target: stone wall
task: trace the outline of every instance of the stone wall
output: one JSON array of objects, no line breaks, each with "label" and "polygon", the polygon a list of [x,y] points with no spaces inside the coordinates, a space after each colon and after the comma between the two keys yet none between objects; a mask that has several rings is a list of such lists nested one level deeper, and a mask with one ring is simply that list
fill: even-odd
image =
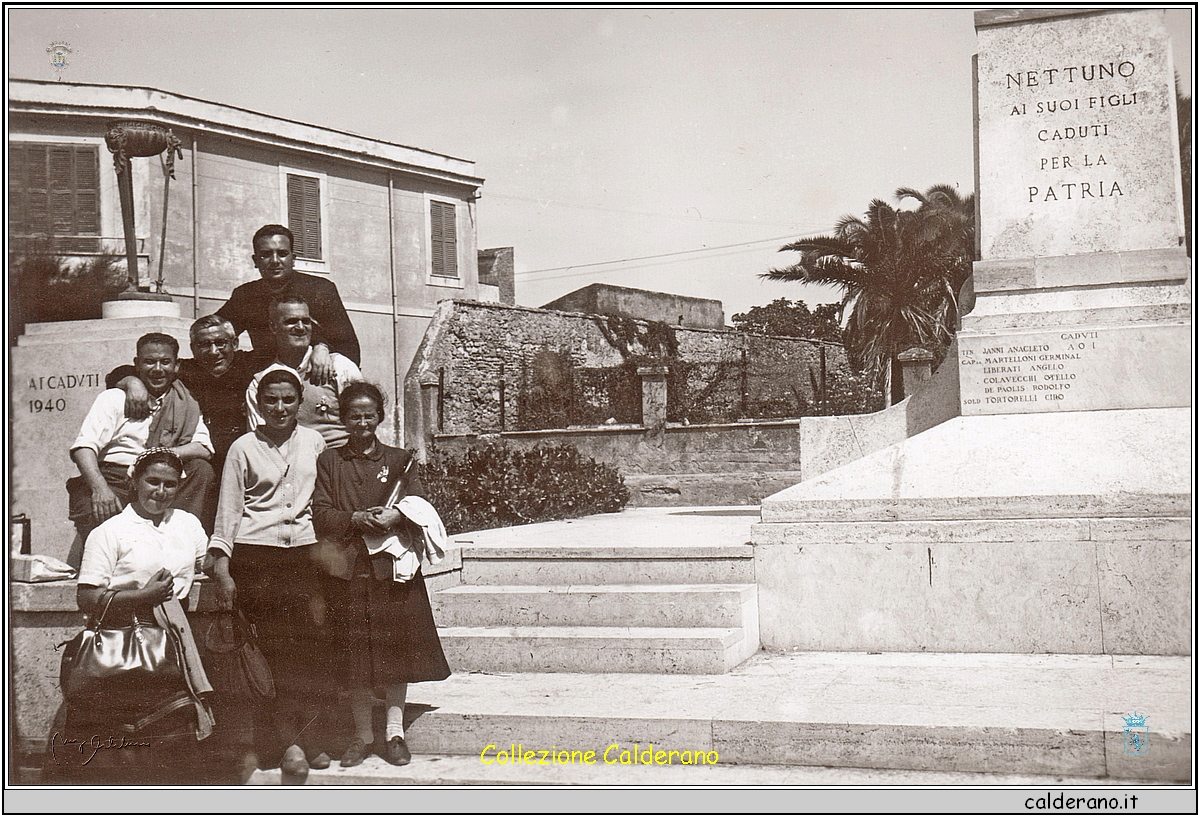
[{"label": "stone wall", "polygon": [[644,427],[631,425],[474,435],[443,434],[434,436],[436,446],[442,450],[458,452],[485,442],[501,442],[510,447],[526,449],[542,444],[568,443],[585,455],[617,467],[622,476],[800,470],[799,420],[790,420],[680,426],[670,424],[661,435],[649,434]]},{"label": "stone wall", "polygon": [[843,349],[839,345],[797,339],[750,336],[736,331],[688,328],[613,316],[590,315],[463,301],[441,303],[406,379],[406,437],[410,445],[434,432],[462,434],[641,422],[641,383],[636,370],[643,365],[667,366],[667,421],[678,423],[722,423],[749,417],[781,418],[801,416],[814,399],[824,371],[829,378],[849,374]]},{"label": "stone wall", "polygon": [[725,327],[723,305],[721,301],[598,283],[581,288],[542,306],[543,309],[592,314],[615,315],[638,319],[659,321],[672,325],[700,328],[721,329]]},{"label": "stone wall", "polygon": [[630,490],[630,505],[752,505],[798,481],[801,464],[801,439],[798,419],[689,425],[669,424],[659,433],[639,425],[627,425],[515,432],[496,434],[434,434],[434,443],[438,450],[456,453],[475,446],[493,442],[524,450],[545,444],[569,444],[587,456],[616,468]]}]

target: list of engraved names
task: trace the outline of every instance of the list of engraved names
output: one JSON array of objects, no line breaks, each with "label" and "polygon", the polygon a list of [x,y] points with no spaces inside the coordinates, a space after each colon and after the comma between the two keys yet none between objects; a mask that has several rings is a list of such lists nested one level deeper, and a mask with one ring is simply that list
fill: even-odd
[{"label": "list of engraved names", "polygon": [[1035,342],[1007,343],[1001,338],[989,338],[979,350],[964,348],[960,351],[961,373],[964,380],[963,406],[998,406],[1006,404],[1026,404],[1045,403],[1047,408],[1063,408],[1070,402],[1071,390],[1081,388],[1086,362],[1096,353],[1100,342],[1098,331],[1072,330],[1045,336]]}]

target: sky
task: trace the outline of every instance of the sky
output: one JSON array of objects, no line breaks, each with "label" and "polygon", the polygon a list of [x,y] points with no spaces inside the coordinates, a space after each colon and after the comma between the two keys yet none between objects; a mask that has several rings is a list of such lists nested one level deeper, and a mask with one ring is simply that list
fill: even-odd
[{"label": "sky", "polygon": [[[517,303],[536,307],[591,283],[601,282],[722,300],[727,317],[783,296],[814,303],[838,300],[837,290],[760,280],[759,273],[790,262],[779,246],[802,236],[830,232],[842,214],[861,215],[873,198],[891,199],[896,189],[946,183],[973,192],[971,57],[975,50],[973,9],[768,9],[575,8],[541,9],[28,9],[8,8],[8,77],[147,86],[471,160],[484,181],[477,222],[479,247],[515,247]],[[1166,15],[1185,92],[1191,93],[1191,11],[1172,8]],[[56,72],[45,49],[58,41],[71,45],[68,67]]]}]

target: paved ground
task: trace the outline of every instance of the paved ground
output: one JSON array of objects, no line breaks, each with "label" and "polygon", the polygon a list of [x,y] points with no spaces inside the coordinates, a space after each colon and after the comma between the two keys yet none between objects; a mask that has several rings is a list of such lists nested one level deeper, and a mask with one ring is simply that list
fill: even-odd
[{"label": "paved ground", "polygon": [[[397,768],[372,755],[361,766],[342,770],[336,762],[327,770],[310,773],[307,785],[336,786],[412,785],[417,786],[459,785],[480,785],[713,786],[881,786],[979,786],[1044,787],[1156,785],[1151,781],[1138,781],[1043,775],[1013,775],[792,766],[754,766],[720,765],[709,767],[604,765],[602,759],[593,766],[569,765],[523,766],[483,765],[478,756],[416,755],[409,766]],[[279,771],[257,771],[248,782],[253,786],[279,786]]]}]

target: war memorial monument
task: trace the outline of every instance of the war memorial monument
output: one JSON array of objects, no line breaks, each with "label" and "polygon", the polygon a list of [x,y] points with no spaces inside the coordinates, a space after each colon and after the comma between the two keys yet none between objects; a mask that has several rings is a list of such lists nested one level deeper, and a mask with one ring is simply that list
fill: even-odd
[{"label": "war memorial monument", "polygon": [[[743,554],[756,586],[753,636],[770,655],[797,652],[854,677],[876,655],[905,654],[926,677],[1016,656],[1037,674],[1039,656],[1059,667],[1108,655],[1113,673],[1162,672],[1171,701],[1192,700],[1178,670],[1193,644],[1192,456],[1192,268],[1185,233],[1172,54],[1161,10],[1001,10],[976,12],[975,120],[978,259],[960,300],[961,328],[943,367],[956,376],[958,404],[951,419],[855,459],[829,452],[841,465],[764,499]],[[832,716],[821,700],[799,701],[776,721],[718,714],[752,709],[767,672],[694,676],[728,695],[702,717],[678,715],[653,702],[690,682],[670,674],[619,675],[594,699],[576,699],[588,681],[577,669],[552,675],[547,667],[469,676],[471,690],[499,690],[455,699],[458,678],[410,696],[430,710],[412,726],[411,745],[418,754],[463,755],[537,735],[560,744],[622,733],[632,742],[692,732],[727,763],[1035,773],[1178,782],[1191,776],[1191,704],[1149,715],[1150,756],[1122,752],[1123,713],[1106,708],[1087,728],[1062,728],[1050,711],[1044,723],[977,723],[953,712],[913,711],[912,718],[861,725],[852,713]],[[72,543],[63,482],[75,472],[65,451],[108,370],[127,359],[136,337],[150,330],[170,333],[186,344],[187,322],[178,312],[129,303],[100,321],[30,325],[11,354],[11,512],[32,519],[33,552],[66,559]],[[55,644],[79,630],[74,583],[10,583],[10,681],[19,745],[43,741],[57,701]],[[584,548],[566,545],[537,559],[565,570]],[[519,711],[520,701],[535,694],[552,716]],[[768,687],[781,701],[793,693],[776,685]],[[684,708],[690,691],[670,702]]]}]

